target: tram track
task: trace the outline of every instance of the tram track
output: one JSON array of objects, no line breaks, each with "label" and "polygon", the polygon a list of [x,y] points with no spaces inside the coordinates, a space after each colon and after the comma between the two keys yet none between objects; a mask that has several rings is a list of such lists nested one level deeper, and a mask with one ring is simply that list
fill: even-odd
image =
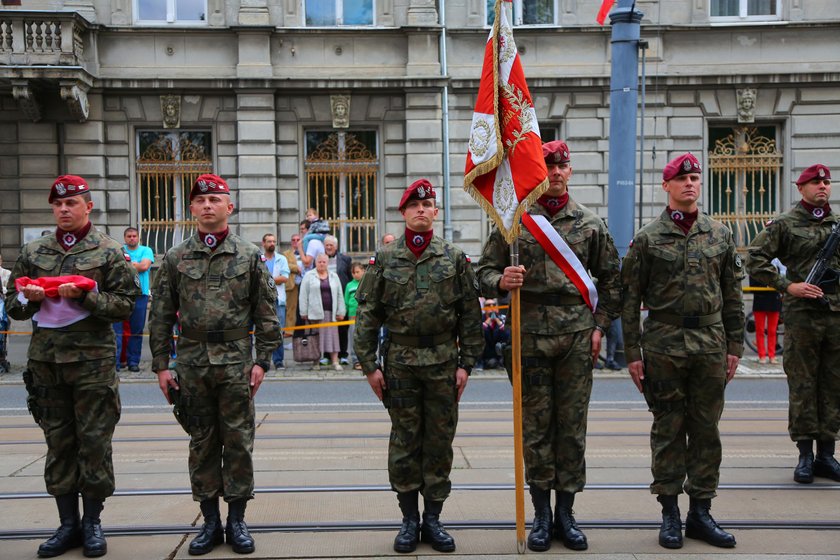
[{"label": "tram track", "polygon": [[[283,486],[263,487],[255,489],[255,494],[299,494],[377,492],[392,492],[390,485],[318,485],[316,486]],[[805,485],[793,483],[765,484],[747,484],[732,483],[719,485],[719,490],[758,491],[767,491],[790,490],[809,492],[810,491],[840,491],[840,484],[821,484]],[[190,488],[171,488],[169,489],[128,489],[115,491],[114,497],[142,497],[192,495]],[[649,491],[649,485],[641,483],[627,483],[625,484],[586,484],[585,491]],[[511,484],[452,484],[452,491],[513,491],[515,487]],[[0,492],[0,501],[42,499],[53,498],[47,492]]]},{"label": "tram track", "polygon": [[[254,533],[295,533],[299,532],[314,533],[375,531],[392,531],[399,528],[399,522],[393,521],[365,522],[318,522],[259,524],[249,523],[249,532]],[[840,530],[840,520],[831,521],[776,520],[727,520],[726,527],[732,530],[816,530],[825,531]],[[192,525],[151,525],[149,526],[105,526],[104,531],[107,536],[143,536],[185,534],[195,533],[199,528]],[[584,529],[654,530],[659,527],[660,521],[605,520],[578,520],[578,525]],[[463,521],[447,520],[447,530],[515,530],[516,525],[514,520],[469,520]],[[18,529],[16,530],[0,530],[0,540],[14,540],[43,539],[52,535],[54,529]]]}]

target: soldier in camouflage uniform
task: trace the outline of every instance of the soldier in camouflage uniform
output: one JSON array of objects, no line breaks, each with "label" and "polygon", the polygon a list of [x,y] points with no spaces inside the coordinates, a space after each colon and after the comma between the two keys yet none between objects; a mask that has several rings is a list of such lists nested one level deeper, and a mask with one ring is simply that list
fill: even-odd
[{"label": "soldier in camouflage uniform", "polygon": [[[524,456],[527,480],[535,512],[534,524],[528,538],[528,547],[536,552],[550,549],[553,536],[570,549],[585,550],[588,546],[586,535],[578,528],[572,512],[575,494],[583,490],[585,483],[585,445],[588,407],[593,383],[592,371],[605,330],[618,315],[620,298],[618,254],[603,219],[569,197],[567,184],[572,172],[569,149],[565,142],[558,140],[543,145],[543,154],[548,168],[550,188],[528,211],[533,216],[542,216],[572,250],[582,266],[597,278],[597,305],[593,314],[578,289],[529,230],[523,227],[519,240],[520,267],[509,266],[509,247],[499,232],[494,230],[484,248],[478,272],[483,296],[499,298],[513,288],[521,288],[522,391]],[[556,490],[556,506],[552,520],[551,489]],[[510,368],[510,348],[505,356]]]},{"label": "soldier in camouflage uniform", "polygon": [[[712,498],[716,496],[722,452],[718,423],[723,410],[725,384],[734,377],[743,348],[744,321],[741,284],[744,275],[741,257],[737,254],[730,230],[697,210],[701,186],[701,166],[693,154],[685,154],[670,161],[663,171],[663,189],[669,194],[669,205],[662,214],[637,232],[622,263],[623,312],[622,320],[628,369],[639,391],[643,392],[653,415],[651,438],[653,482],[650,489],[661,504],[663,519],[659,536],[660,546],[679,549],[683,544],[682,524],[676,496],[684,490],[691,497],[685,535],[721,547],[735,547],[735,538],[717,525],[709,511]],[[642,304],[650,310],[641,333],[640,310]]]},{"label": "soldier in camouflage uniform", "polygon": [[[835,444],[840,428],[840,337],[836,334],[840,324],[840,294],[837,289],[837,277],[820,286],[804,282],[830,232],[840,221],[828,204],[831,192],[831,173],[825,165],[817,164],[806,168],[796,182],[803,199],[790,210],[771,220],[750,246],[748,267],[751,275],[759,281],[785,294],[783,311],[785,324],[784,367],[789,387],[789,434],[799,449],[799,460],[794,472],[794,480],[800,483],[812,483],[814,475],[840,481],[840,465],[834,456]],[[781,276],[771,262],[775,256],[787,267],[787,277]],[[840,256],[834,253],[829,264],[835,270],[840,268]],[[817,440],[817,456],[815,461],[813,447]]]},{"label": "soldier in camouflage uniform", "polygon": [[[55,557],[69,549],[84,545],[84,556],[100,556],[108,552],[99,519],[106,498],[113,494],[115,486],[111,440],[120,415],[120,402],[116,372],[115,339],[111,324],[128,318],[140,289],[137,274],[127,261],[121,245],[92,226],[89,215],[93,207],[89,187],[82,177],[67,175],[58,178],[51,188],[49,200],[58,226],[54,235],[45,236],[24,246],[11,274],[6,302],[9,315],[18,320],[34,319],[40,323],[34,329],[29,348],[28,371],[24,373],[31,411],[44,432],[48,448],[44,475],[48,492],[55,496],[61,524],[53,536],[39,547],[38,557]],[[58,297],[47,297],[44,287],[35,281],[77,274],[95,280],[97,288],[85,292],[74,283],[64,283],[58,287]],[[73,319],[54,321],[48,314],[56,307],[73,308]],[[18,291],[14,280],[24,277],[33,280]],[[78,498],[81,493],[84,516],[80,521]]]},{"label": "soldier in camouflage uniform", "polygon": [[[256,246],[229,232],[228,219],[233,210],[228,187],[224,180],[214,174],[197,177],[190,194],[190,210],[198,222],[198,233],[166,252],[154,283],[150,323],[150,346],[160,387],[168,401],[171,388],[180,391],[178,407],[181,422],[191,436],[189,462],[193,499],[199,502],[204,518],[202,529],[189,546],[189,553],[195,555],[208,553],[225,538],[236,553],[250,553],[256,549],[244,520],[246,502],[253,498],[254,484],[252,456],[255,428],[253,398],[270,366],[271,353],[281,342],[275,306],[275,287]],[[180,313],[181,332],[176,362],[179,379],[174,379],[169,367],[169,344],[176,313]],[[228,502],[228,516],[223,538],[219,507],[220,495]],[[248,328],[253,324],[257,360],[252,359],[252,343]]]},{"label": "soldier in camouflage uniform", "polygon": [[[438,551],[455,551],[455,542],[440,523],[439,516],[451,488],[449,476],[453,459],[452,445],[458,420],[458,404],[470,372],[483,348],[478,286],[469,259],[459,248],[433,234],[433,221],[437,214],[434,189],[429,181],[421,178],[406,189],[399,204],[406,223],[405,235],[379,251],[370,264],[356,292],[358,307],[354,344],[358,359],[374,392],[389,410],[392,425],[388,466],[391,487],[396,492],[404,521],[393,545],[397,552],[415,551],[419,537]],[[388,329],[381,362],[377,362],[378,336],[382,325]],[[421,528],[418,502],[421,491],[424,497],[424,510]]]}]

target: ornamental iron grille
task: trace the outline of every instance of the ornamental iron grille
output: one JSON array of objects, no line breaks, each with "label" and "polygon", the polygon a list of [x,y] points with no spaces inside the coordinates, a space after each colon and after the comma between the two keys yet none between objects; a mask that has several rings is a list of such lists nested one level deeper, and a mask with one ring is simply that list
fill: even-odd
[{"label": "ornamental iron grille", "polygon": [[368,256],[374,253],[377,245],[376,193],[379,162],[376,153],[376,133],[372,131],[341,132],[325,131],[308,131],[306,135],[307,153],[305,164],[307,206],[316,209],[320,217],[329,222],[333,234],[338,238],[341,252],[353,256]]},{"label": "ornamental iron grille", "polygon": [[156,254],[160,254],[194,233],[197,225],[189,210],[189,193],[195,180],[199,175],[213,172],[211,157],[211,137],[209,131],[182,131],[178,132],[142,131],[138,134],[138,156],[136,167],[140,196],[141,218],[139,222],[142,242],[151,247]]},{"label": "ornamental iron grille", "polygon": [[732,232],[738,249],[744,249],[763,228],[765,223],[778,212],[780,176],[782,165],[782,155],[775,144],[775,127],[738,127],[710,129],[710,140],[713,144],[709,157],[710,215],[728,226]]}]

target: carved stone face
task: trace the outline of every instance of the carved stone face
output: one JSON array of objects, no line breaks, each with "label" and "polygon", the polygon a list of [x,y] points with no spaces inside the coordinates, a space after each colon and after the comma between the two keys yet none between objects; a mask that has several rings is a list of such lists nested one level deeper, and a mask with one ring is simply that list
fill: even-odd
[{"label": "carved stone face", "polygon": [[741,99],[740,106],[742,110],[749,111],[754,107],[755,103],[755,94],[750,90],[744,90],[742,94]]}]

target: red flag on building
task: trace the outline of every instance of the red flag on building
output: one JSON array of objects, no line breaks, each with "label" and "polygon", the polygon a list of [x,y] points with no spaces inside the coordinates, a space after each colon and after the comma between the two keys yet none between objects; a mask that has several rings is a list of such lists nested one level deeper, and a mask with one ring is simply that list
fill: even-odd
[{"label": "red flag on building", "polygon": [[471,194],[494,221],[509,244],[516,238],[519,232],[521,216],[534,201],[548,189],[547,170],[543,157],[538,123],[521,62],[502,3],[511,0],[496,0],[495,20],[486,45],[481,79],[472,122],[466,163],[464,189]]},{"label": "red flag on building", "polygon": [[605,19],[615,3],[616,0],[603,0],[601,7],[596,18],[596,20],[600,25],[604,25]]}]

